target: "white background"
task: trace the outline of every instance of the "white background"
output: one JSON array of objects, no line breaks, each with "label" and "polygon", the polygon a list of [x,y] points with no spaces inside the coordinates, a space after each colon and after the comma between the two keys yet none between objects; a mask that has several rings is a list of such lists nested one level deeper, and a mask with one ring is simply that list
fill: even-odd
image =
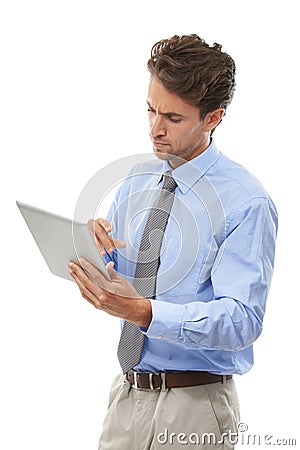
[{"label": "white background", "polygon": [[[299,27],[296,1],[193,1],[111,2],[67,0],[37,1],[2,1],[0,14],[1,52],[1,227],[0,400],[0,448],[4,450],[28,449],[33,450],[96,450],[111,380],[119,369],[116,356],[119,328],[119,321],[92,308],[79,294],[75,285],[52,275],[47,268],[15,204],[17,199],[72,217],[77,198],[86,182],[103,166],[123,156],[151,151],[147,126],[145,101],[148,81],[146,66],[152,44],[164,37],[179,34],[197,33],[211,44],[217,41],[235,59],[237,66],[237,87],[235,97],[222,124],[214,135],[220,150],[244,165],[262,181],[278,207],[280,218],[276,264],[265,320],[264,331],[255,346],[255,365],[249,373],[236,379],[242,409],[242,421],[248,424],[248,434],[272,435],[277,438],[297,438],[298,414],[299,343],[298,192],[298,140]],[[240,448],[266,448],[247,445]]]}]

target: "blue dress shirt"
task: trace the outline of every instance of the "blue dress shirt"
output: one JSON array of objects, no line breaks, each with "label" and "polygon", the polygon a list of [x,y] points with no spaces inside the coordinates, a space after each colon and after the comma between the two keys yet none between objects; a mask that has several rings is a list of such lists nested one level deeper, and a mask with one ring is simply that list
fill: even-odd
[{"label": "blue dress shirt", "polygon": [[[273,271],[277,222],[277,211],[268,194],[258,180],[244,168],[219,152],[212,140],[210,145],[203,153],[173,170],[172,174],[177,183],[175,197],[162,244],[155,299],[151,299],[153,316],[149,327],[141,331],[145,333],[145,342],[141,360],[134,370],[155,372],[183,370],[206,371],[217,374],[243,374],[253,366],[253,343],[261,333],[267,297]],[[115,261],[115,270],[131,282],[133,281],[139,245],[149,211],[162,185],[162,174],[171,168],[167,161],[156,159],[134,166],[118,191],[109,212],[108,219],[113,225],[112,237],[126,241],[126,248],[116,250],[109,257]]]}]

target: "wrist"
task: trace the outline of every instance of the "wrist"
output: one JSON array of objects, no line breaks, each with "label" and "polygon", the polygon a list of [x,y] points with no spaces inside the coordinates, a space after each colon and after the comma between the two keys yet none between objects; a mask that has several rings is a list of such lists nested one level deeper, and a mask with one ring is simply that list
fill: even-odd
[{"label": "wrist", "polygon": [[143,328],[148,328],[152,320],[152,305],[149,299],[144,298],[140,298],[135,308],[134,315],[135,317],[131,321],[137,325]]}]

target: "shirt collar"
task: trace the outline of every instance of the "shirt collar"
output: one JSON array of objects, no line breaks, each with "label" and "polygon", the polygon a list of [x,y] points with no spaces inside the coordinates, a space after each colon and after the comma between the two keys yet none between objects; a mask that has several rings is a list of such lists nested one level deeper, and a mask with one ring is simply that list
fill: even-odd
[{"label": "shirt collar", "polygon": [[[199,155],[191,160],[186,162],[172,171],[172,175],[176,182],[180,191],[184,194],[188,192],[192,187],[210,168],[216,162],[220,155],[220,153],[212,139],[209,147]],[[162,168],[162,173],[159,178],[158,183],[161,181],[162,176],[165,171],[172,169],[168,161],[163,161]]]}]

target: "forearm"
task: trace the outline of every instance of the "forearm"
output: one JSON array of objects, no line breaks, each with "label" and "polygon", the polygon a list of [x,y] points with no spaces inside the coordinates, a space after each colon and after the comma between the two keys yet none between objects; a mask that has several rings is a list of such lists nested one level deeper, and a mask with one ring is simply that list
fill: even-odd
[{"label": "forearm", "polygon": [[262,321],[254,312],[237,301],[230,298],[223,298],[205,303],[200,301],[183,304],[177,304],[155,300],[151,302],[152,304],[153,318],[146,332],[147,336],[151,338],[162,339],[171,342],[176,342],[188,347],[199,347],[232,351],[240,350],[247,347],[253,343],[260,334],[262,329]]}]

